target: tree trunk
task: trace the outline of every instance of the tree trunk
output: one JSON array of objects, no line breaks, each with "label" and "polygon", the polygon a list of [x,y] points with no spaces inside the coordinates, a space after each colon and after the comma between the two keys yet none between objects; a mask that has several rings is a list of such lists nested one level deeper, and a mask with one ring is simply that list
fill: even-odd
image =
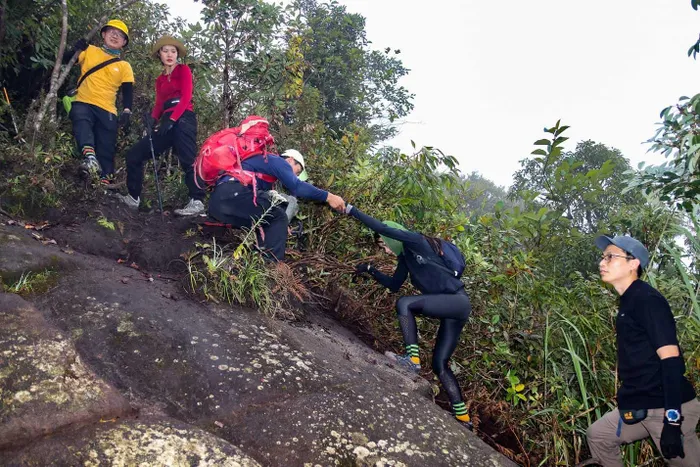
[{"label": "tree trunk", "polygon": [[[26,133],[33,132],[32,142],[36,136],[41,130],[44,118],[51,104],[55,107],[58,89],[62,86],[76,61],[79,54],[76,52],[61,73],[61,66],[63,51],[65,50],[67,33],[67,11],[66,0],[61,0],[63,13],[63,27],[57,56],[52,75],[50,88],[40,105],[32,103],[33,108],[38,108],[37,112],[30,112],[27,117],[24,128]],[[85,38],[88,42],[96,35],[108,18],[123,9],[135,3],[140,0],[130,0],[104,15],[97,23],[95,27],[91,30]]]},{"label": "tree trunk", "polygon": [[230,79],[230,54],[229,50],[230,42],[230,37],[225,24],[224,27],[224,58],[223,81],[223,94],[222,99],[224,108],[223,119],[224,127],[230,127],[232,116],[230,112],[232,96],[231,94]]},{"label": "tree trunk", "polygon": [[[7,4],[7,0],[2,0],[0,7],[0,44],[4,43],[6,31],[6,20]],[[2,55],[2,49],[0,49],[0,63],[2,63],[3,56]],[[2,69],[0,66],[0,83],[3,78],[2,73]]]}]

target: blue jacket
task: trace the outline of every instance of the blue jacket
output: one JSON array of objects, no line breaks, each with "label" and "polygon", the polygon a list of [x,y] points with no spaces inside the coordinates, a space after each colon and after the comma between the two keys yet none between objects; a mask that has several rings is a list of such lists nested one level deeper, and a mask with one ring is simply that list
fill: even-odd
[{"label": "blue jacket", "polygon": [[[278,179],[283,186],[287,189],[292,196],[316,201],[325,202],[327,198],[328,192],[320,189],[308,183],[300,181],[294,173],[292,168],[282,157],[273,154],[269,154],[265,156],[261,155],[252,156],[242,162],[242,169],[250,171],[270,175]],[[273,184],[257,179],[257,185],[259,190],[269,190],[273,188]]]},{"label": "blue jacket", "polygon": [[372,230],[380,234],[402,242],[404,250],[398,257],[398,262],[394,275],[390,277],[373,268],[369,271],[376,280],[393,292],[398,291],[410,273],[411,282],[422,294],[453,294],[463,289],[464,285],[460,279],[456,278],[444,270],[430,264],[420,264],[417,259],[417,254],[441,262],[442,260],[435,252],[422,234],[406,230],[394,229],[353,207],[349,214],[362,222]]}]

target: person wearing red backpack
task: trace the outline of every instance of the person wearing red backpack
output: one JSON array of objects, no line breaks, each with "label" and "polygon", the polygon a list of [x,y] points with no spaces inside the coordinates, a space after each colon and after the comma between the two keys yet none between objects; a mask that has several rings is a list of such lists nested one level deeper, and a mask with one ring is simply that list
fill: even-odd
[{"label": "person wearing red backpack", "polygon": [[271,191],[275,182],[279,181],[291,196],[326,203],[336,211],[341,212],[345,209],[345,201],[340,197],[330,192],[320,189],[301,179],[306,177],[306,165],[303,157],[298,151],[288,152],[281,156],[274,154],[268,154],[262,153],[246,156],[240,163],[240,170],[224,174],[213,182],[214,190],[210,198],[208,210],[209,216],[218,221],[232,226],[249,228],[263,217],[263,223],[256,232],[258,244],[267,258],[272,261],[284,261],[289,219],[282,205],[286,200],[279,195],[275,196]]},{"label": "person wearing red backpack", "polygon": [[366,262],[356,266],[356,274],[369,274],[378,282],[393,292],[398,292],[409,274],[413,285],[422,295],[400,297],[396,304],[398,319],[404,340],[406,353],[402,355],[386,352],[400,366],[418,375],[421,368],[415,315],[440,319],[440,324],[433,353],[432,368],[448,395],[455,418],[467,428],[472,429],[471,421],[456,378],[449,366],[449,360],[458,345],[461,332],[471,313],[470,301],[460,277],[464,269],[464,257],[454,245],[441,239],[410,231],[398,223],[390,221],[381,222],[347,203],[345,212],[363,223],[379,235],[378,243],[387,253],[397,255],[398,261],[393,277],[388,276]]},{"label": "person wearing red backpack", "polygon": [[[184,173],[184,180],[188,190],[190,199],[187,205],[180,209],[175,209],[174,214],[182,216],[191,216],[204,213],[205,209],[203,202],[206,193],[196,184],[193,163],[197,154],[197,122],[192,103],[193,81],[191,70],[186,64],[178,63],[178,59],[183,59],[188,51],[182,42],[170,36],[162,36],[153,47],[153,56],[159,58],[163,66],[163,72],[156,80],[156,100],[151,115],[151,127],[159,121],[158,129],[152,133],[153,150],[156,157],[170,148],[174,149]],[[144,174],[144,163],[152,158],[150,141],[148,135],[134,145],[126,155],[128,195],[117,195],[126,205],[134,209],[139,208]]]}]

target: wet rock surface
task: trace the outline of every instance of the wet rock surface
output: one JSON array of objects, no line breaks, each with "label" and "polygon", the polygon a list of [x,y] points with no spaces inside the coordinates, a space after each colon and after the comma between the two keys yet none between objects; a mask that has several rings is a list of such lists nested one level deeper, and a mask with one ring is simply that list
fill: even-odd
[{"label": "wet rock surface", "polygon": [[[33,447],[22,451],[0,451],[0,462],[39,465],[56,453],[62,436],[70,440],[68,452],[59,463],[94,465],[129,465],[135,463],[174,465],[255,465],[251,459],[262,465],[453,465],[457,466],[514,465],[452,419],[450,415],[431,402],[427,383],[389,367],[387,359],[368,348],[329,318],[313,316],[303,325],[267,320],[253,310],[199,304],[184,295],[179,283],[155,278],[103,258],[75,254],[70,257],[76,266],[63,274],[50,292],[33,298],[35,315],[55,327],[48,332],[60,337],[92,375],[103,392],[118,393],[134,412],[124,412],[115,422],[103,423],[106,414],[68,435],[59,425],[50,439],[41,438],[42,432],[25,433],[23,441]],[[12,361],[0,361],[0,375],[19,357],[12,353]],[[123,455],[111,440],[128,440]],[[12,346],[0,337],[0,356]],[[174,451],[192,452],[195,457],[172,457]],[[1,397],[14,400],[21,387]],[[219,453],[225,453],[228,464],[219,462]],[[21,323],[12,325],[18,330],[30,326]],[[64,413],[75,412],[67,404]]]}]

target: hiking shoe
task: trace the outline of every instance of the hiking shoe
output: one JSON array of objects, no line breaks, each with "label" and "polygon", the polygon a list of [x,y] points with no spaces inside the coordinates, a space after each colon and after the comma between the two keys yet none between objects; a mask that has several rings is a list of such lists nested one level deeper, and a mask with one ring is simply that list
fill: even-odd
[{"label": "hiking shoe", "polygon": [[99,173],[101,169],[100,165],[95,156],[89,154],[83,161],[80,166],[81,172],[87,175],[95,175]]},{"label": "hiking shoe", "polygon": [[199,200],[194,199],[190,199],[189,203],[181,209],[176,209],[173,211],[175,215],[182,216],[190,216],[197,215],[201,214],[205,212],[205,208],[203,203]]},{"label": "hiking shoe", "polygon": [[408,354],[402,355],[398,355],[392,352],[386,351],[385,355],[395,362],[398,366],[415,374],[419,374],[421,367],[421,365],[413,362]]},{"label": "hiking shoe", "polygon": [[473,431],[473,424],[471,421],[467,422],[456,419],[458,423],[470,431]]},{"label": "hiking shoe", "polygon": [[123,195],[116,193],[116,197],[130,208],[133,209],[138,209],[140,204],[140,197],[136,199],[135,199],[129,194]]}]

